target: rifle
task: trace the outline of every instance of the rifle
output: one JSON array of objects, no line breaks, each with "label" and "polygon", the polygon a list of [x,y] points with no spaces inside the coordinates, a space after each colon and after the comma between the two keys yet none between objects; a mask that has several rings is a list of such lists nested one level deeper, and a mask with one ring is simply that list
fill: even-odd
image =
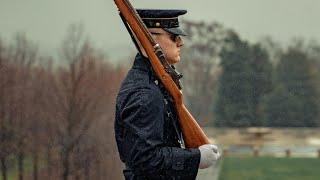
[{"label": "rifle", "polygon": [[[130,34],[133,33],[145,50],[149,59],[153,69],[156,75],[162,83],[165,88],[173,98],[181,129],[184,141],[187,148],[196,148],[204,144],[208,144],[210,143],[208,138],[203,131],[194,118],[185,106],[183,100],[180,82],[181,75],[175,71],[173,67],[169,65],[166,59],[160,46],[155,41],[151,35],[147,28],[136,11],[128,0],[113,0],[118,8],[120,15],[123,19],[125,24],[128,29]],[[135,43],[136,47],[137,45],[136,41]]]}]

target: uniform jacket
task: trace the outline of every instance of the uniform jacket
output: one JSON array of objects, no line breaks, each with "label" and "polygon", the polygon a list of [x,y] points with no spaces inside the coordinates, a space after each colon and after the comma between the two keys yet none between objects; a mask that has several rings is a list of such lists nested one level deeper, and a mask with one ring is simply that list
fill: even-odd
[{"label": "uniform jacket", "polygon": [[116,100],[115,127],[115,136],[120,157],[126,167],[123,172],[126,180],[140,180],[144,179],[159,180],[168,180],[172,179],[179,180],[194,180],[197,174],[200,158],[200,152],[198,148],[190,149],[182,148],[181,141],[181,132],[171,97],[164,89],[159,81],[155,77],[150,64],[149,60],[137,54],[133,65],[122,84]]}]

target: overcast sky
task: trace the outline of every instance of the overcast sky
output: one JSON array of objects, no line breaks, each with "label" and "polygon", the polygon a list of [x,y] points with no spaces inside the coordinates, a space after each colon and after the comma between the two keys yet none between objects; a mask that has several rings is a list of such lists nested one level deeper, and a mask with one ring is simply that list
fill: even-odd
[{"label": "overcast sky", "polygon": [[[8,42],[16,32],[24,32],[29,39],[37,43],[43,48],[53,50],[60,46],[65,35],[68,26],[73,23],[83,23],[86,32],[97,48],[103,49],[112,57],[118,57],[120,47],[128,47],[132,50],[133,46],[125,29],[118,16],[116,7],[112,0],[0,0],[0,37]],[[209,22],[216,21],[221,23],[226,27],[236,30],[243,38],[253,42],[266,35],[269,35],[278,41],[286,43],[293,37],[299,36],[308,40],[312,38],[320,41],[320,0],[131,0],[134,7],[141,8],[176,8],[188,9],[188,14],[183,18],[194,20],[201,20]]]}]

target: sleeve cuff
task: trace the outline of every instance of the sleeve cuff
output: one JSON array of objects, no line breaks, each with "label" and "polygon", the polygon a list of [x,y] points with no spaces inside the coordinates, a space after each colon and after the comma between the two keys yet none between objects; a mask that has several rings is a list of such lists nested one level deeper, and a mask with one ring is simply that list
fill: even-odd
[{"label": "sleeve cuff", "polygon": [[182,174],[181,175],[188,179],[195,179],[197,175],[200,161],[200,152],[198,148],[186,149],[182,149],[178,148],[174,150],[175,152],[173,156],[174,157],[172,165],[172,169],[176,171],[177,172],[181,171]]}]

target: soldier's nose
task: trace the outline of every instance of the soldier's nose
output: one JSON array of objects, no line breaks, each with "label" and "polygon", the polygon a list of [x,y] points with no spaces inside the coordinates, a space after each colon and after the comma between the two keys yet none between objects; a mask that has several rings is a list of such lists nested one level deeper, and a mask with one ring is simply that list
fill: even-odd
[{"label": "soldier's nose", "polygon": [[182,47],[184,44],[184,43],[183,39],[179,36],[178,41],[177,39],[177,43],[178,47]]}]

